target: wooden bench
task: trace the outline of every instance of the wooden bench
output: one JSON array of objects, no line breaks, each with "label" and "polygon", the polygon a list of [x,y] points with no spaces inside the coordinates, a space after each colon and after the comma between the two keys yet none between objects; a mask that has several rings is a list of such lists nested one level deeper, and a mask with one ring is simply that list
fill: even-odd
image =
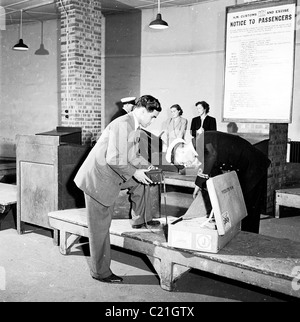
[{"label": "wooden bench", "polygon": [[1,224],[4,219],[11,209],[12,209],[14,213],[14,218],[16,222],[16,211],[15,206],[17,202],[17,186],[12,184],[10,184],[0,183],[0,230],[1,228]]},{"label": "wooden bench", "polygon": [[283,206],[295,208],[299,208],[300,210],[300,188],[289,188],[285,189],[275,190],[275,216],[276,218],[280,218],[280,207]]},{"label": "wooden bench", "polygon": [[[146,229],[136,230],[131,228],[129,220],[123,219],[113,219],[110,230],[111,244],[126,249],[146,254],[153,265],[160,279],[161,288],[171,292],[174,288],[177,280],[185,273],[193,268],[247,283],[295,297],[300,297],[300,291],[295,285],[297,278],[295,271],[300,265],[300,243],[285,239],[274,238],[245,232],[241,232],[225,247],[217,254],[198,252],[175,248],[168,246],[164,232],[162,228],[150,231]],[[56,229],[60,231],[60,250],[62,254],[68,254],[76,241],[82,236],[88,237],[88,232],[85,208],[49,212],[49,223]],[[166,219],[161,217],[159,220],[164,224]],[[169,216],[169,220],[175,219]]]}]

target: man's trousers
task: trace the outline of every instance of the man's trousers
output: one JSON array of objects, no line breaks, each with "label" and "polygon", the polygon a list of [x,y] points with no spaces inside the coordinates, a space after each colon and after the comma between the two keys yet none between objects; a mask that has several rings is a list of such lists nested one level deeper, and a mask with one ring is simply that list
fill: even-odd
[{"label": "man's trousers", "polygon": [[[105,278],[113,274],[110,268],[111,264],[111,258],[110,237],[109,230],[113,216],[114,204],[110,206],[106,206],[101,203],[87,194],[85,192],[85,204],[87,211],[87,219],[89,235],[89,243],[91,259],[90,269],[91,271],[91,275],[96,278]],[[146,221],[152,220],[150,198],[149,199],[150,187],[137,182],[132,178],[127,181],[122,185],[122,189],[129,188],[130,197],[132,204],[131,217],[131,224],[142,224]]]}]

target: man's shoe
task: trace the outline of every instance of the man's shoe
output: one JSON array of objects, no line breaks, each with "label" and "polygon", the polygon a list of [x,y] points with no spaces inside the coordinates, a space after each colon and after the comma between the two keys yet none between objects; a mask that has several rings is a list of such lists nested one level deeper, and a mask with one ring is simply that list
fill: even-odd
[{"label": "man's shoe", "polygon": [[148,226],[153,226],[151,227],[159,226],[160,224],[160,222],[158,221],[150,220],[152,221],[148,221],[145,225],[145,223],[142,224],[132,225],[132,228],[137,229],[146,228]]},{"label": "man's shoe", "polygon": [[122,283],[123,281],[124,280],[120,277],[115,275],[116,274],[111,274],[111,275],[105,278],[99,278],[91,276],[95,279],[102,282],[109,283]]},{"label": "man's shoe", "polygon": [[152,221],[148,221],[147,224],[149,226],[159,226],[160,224],[160,222],[155,220],[150,220]]},{"label": "man's shoe", "polygon": [[132,228],[137,229],[139,229],[145,227],[145,224],[135,224],[137,225],[132,225]]}]

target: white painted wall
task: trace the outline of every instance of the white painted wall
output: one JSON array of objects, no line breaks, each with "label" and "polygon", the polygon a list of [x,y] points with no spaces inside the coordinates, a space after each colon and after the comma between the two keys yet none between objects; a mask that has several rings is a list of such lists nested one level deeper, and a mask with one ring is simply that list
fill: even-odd
[{"label": "white painted wall", "polygon": [[15,138],[16,134],[34,134],[51,130],[57,127],[60,121],[60,86],[58,74],[58,68],[60,68],[58,50],[58,21],[54,20],[44,22],[44,40],[45,48],[50,52],[50,56],[38,56],[33,53],[40,47],[41,37],[41,23],[37,22],[23,26],[23,37],[24,41],[29,47],[29,51],[25,52],[18,52],[11,49],[18,41],[19,37],[19,25],[14,25],[7,26],[6,30],[1,32],[0,65],[1,63],[0,88],[0,156],[15,156]]},{"label": "white painted wall", "polygon": [[152,10],[145,11],[141,23],[146,26],[142,31],[142,55],[141,88],[142,93],[151,93],[161,101],[164,109],[157,121],[151,125],[151,131],[160,132],[162,123],[170,114],[170,106],[176,103],[180,104],[184,112],[183,116],[190,122],[193,117],[198,115],[194,104],[198,101],[205,100],[211,105],[210,115],[217,119],[218,129],[222,130],[221,115],[223,80],[224,46],[224,32],[225,18],[224,5],[232,5],[232,1],[212,2],[201,5],[191,6],[183,8],[173,8],[162,11],[163,17],[168,23],[171,28],[161,31],[153,31],[147,27],[147,23],[152,20]]}]

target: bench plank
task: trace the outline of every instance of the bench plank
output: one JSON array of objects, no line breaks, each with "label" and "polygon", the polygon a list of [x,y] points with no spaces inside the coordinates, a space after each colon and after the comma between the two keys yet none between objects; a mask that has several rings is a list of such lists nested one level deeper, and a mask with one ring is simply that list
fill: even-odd
[{"label": "bench plank", "polygon": [[290,188],[288,189],[284,189],[276,190],[275,193],[275,218],[280,218],[280,206],[290,207],[295,208],[300,208],[300,188]]},{"label": "bench plank", "polygon": [[[300,298],[300,292],[292,288],[292,281],[296,278],[293,274],[294,268],[300,266],[300,243],[287,239],[282,239],[251,233],[241,232],[216,254],[180,249],[168,246],[164,232],[161,228],[136,230],[131,227],[129,220],[125,219],[113,219],[110,230],[111,244],[120,247],[145,254],[149,257],[160,278],[162,288],[169,291],[174,289],[176,281],[181,276],[193,268],[247,283]],[[69,210],[57,211],[49,214],[49,221],[56,229],[65,228],[70,234],[74,229],[78,234],[78,224],[82,230],[83,236],[87,236],[87,225],[84,208]],[[165,219],[160,217],[161,224],[165,224]],[[63,249],[67,252],[69,246],[65,245]],[[168,217],[169,221],[177,218]]]}]

